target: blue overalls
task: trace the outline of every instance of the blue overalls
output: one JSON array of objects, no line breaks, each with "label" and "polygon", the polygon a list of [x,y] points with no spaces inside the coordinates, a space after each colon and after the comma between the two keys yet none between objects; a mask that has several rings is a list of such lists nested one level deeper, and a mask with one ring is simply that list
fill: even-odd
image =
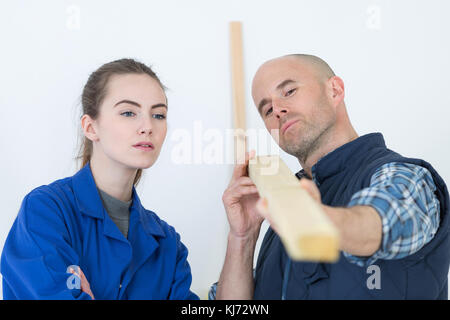
[{"label": "blue overalls", "polygon": [[132,194],[133,200],[130,209],[130,217],[128,239],[126,239],[104,209],[88,164],[73,176],[58,180],[49,185],[38,187],[28,194],[24,199],[19,212],[6,240],[1,257],[1,271],[3,278],[3,299],[92,299],[89,295],[81,291],[67,269],[70,265],[80,267],[87,279],[95,299],[199,299],[190,289],[192,279],[189,265],[187,261],[188,249],[181,243],[179,235],[174,228],[158,218],[154,212],[144,209],[134,188]]}]

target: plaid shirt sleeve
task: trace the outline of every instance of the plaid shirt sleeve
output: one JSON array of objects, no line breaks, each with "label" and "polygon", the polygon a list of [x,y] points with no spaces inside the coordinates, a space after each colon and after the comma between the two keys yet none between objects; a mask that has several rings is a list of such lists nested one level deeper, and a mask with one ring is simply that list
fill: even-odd
[{"label": "plaid shirt sleeve", "polygon": [[382,240],[379,250],[369,257],[359,257],[343,252],[344,256],[351,262],[363,267],[373,264],[378,259],[388,260],[393,259],[399,259],[415,253],[428,243],[434,236],[439,226],[440,216],[440,204],[434,192],[436,187],[429,171],[421,166],[405,163],[393,163],[382,165],[372,176],[370,186],[354,194],[347,206],[367,205],[373,207],[380,215],[382,222]]},{"label": "plaid shirt sleeve", "polygon": [[218,282],[215,282],[210,288],[209,292],[208,293],[208,300],[216,300],[216,296],[217,286]]}]

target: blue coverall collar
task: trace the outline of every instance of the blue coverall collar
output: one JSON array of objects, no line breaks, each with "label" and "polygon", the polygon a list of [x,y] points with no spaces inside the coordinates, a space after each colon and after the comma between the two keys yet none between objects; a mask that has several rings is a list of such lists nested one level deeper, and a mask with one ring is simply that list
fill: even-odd
[{"label": "blue coverall collar", "polygon": [[[99,219],[105,219],[105,213],[102,202],[95,183],[89,163],[89,162],[72,177],[73,188],[76,201],[81,212],[86,215]],[[135,189],[133,186],[132,195],[133,200],[129,211],[136,210],[139,214],[140,219],[147,234],[157,236],[166,237],[164,232],[152,214],[147,213],[145,209],[142,205]]]}]

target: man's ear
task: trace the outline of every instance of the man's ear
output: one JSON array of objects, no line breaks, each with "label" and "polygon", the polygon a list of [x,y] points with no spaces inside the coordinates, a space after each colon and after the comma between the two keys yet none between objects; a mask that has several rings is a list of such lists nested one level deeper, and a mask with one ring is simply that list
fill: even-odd
[{"label": "man's ear", "polygon": [[84,114],[81,119],[81,125],[84,135],[90,140],[94,142],[99,140],[96,130],[95,122],[89,115],[85,114]]},{"label": "man's ear", "polygon": [[341,78],[337,76],[332,76],[328,81],[330,93],[330,96],[335,106],[339,105],[343,100],[345,95],[344,83],[342,79]]}]

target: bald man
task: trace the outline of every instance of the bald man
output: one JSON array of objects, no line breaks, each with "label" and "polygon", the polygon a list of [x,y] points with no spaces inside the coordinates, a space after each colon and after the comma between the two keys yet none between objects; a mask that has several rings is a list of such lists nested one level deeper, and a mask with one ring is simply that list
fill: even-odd
[{"label": "bald man", "polygon": [[407,158],[386,148],[381,132],[358,136],[349,119],[344,101],[344,83],[321,58],[309,55],[288,55],[268,61],[259,68],[253,79],[252,96],[259,113],[270,132],[278,131],[279,145],[283,150],[297,158],[303,169],[296,174],[302,185],[321,206],[340,232],[340,257],[337,263],[293,262],[287,255],[273,224],[268,230],[262,243],[255,270],[253,270],[253,259],[255,247],[267,206],[267,200],[260,199],[255,186],[247,174],[248,153],[244,164],[236,165],[231,181],[222,198],[230,226],[225,262],[215,292],[218,299],[447,299],[448,293],[447,281],[450,257],[449,216],[449,195],[445,183],[429,163],[419,159]]}]

